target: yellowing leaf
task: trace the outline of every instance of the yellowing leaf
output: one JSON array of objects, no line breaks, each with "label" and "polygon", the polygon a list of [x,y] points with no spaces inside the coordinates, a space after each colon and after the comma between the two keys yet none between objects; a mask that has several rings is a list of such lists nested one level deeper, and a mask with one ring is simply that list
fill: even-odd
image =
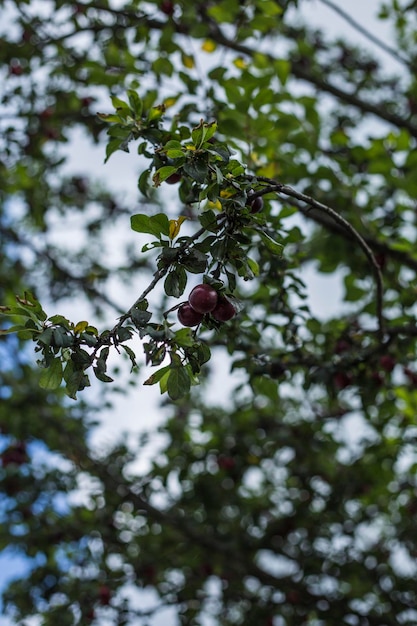
[{"label": "yellowing leaf", "polygon": [[74,328],[74,332],[77,334],[84,332],[89,325],[87,321],[81,321],[77,323]]},{"label": "yellowing leaf", "polygon": [[259,154],[255,152],[251,152],[250,157],[250,158],[254,165],[261,165],[261,161],[259,157]]},{"label": "yellowing leaf", "polygon": [[189,69],[193,69],[195,66],[194,59],[192,56],[184,54],[182,54],[182,61],[184,66]]},{"label": "yellowing leaf", "polygon": [[226,189],[220,191],[220,197],[225,198],[230,198],[236,195],[236,191],[232,189]]},{"label": "yellowing leaf", "polygon": [[163,104],[166,109],[172,106],[177,102],[178,98],[176,97],[170,97],[165,100]]},{"label": "yellowing leaf", "polygon": [[222,210],[222,205],[220,201],[221,200],[216,200],[216,202],[208,201],[207,205],[208,207],[209,208],[214,209],[220,211]]},{"label": "yellowing leaf", "polygon": [[180,230],[182,223],[188,218],[184,216],[181,216],[177,219],[175,219],[169,220],[169,236],[171,240],[175,238],[178,234]]},{"label": "yellowing leaf", "polygon": [[246,69],[248,65],[246,61],[240,57],[233,61],[233,64],[239,69]]},{"label": "yellowing leaf", "polygon": [[257,174],[268,178],[273,178],[279,175],[281,171],[280,165],[274,162],[269,162],[268,164],[262,167],[258,170]]},{"label": "yellowing leaf", "polygon": [[211,40],[205,40],[200,48],[204,51],[208,53],[213,53],[216,48],[217,47],[215,42]]}]

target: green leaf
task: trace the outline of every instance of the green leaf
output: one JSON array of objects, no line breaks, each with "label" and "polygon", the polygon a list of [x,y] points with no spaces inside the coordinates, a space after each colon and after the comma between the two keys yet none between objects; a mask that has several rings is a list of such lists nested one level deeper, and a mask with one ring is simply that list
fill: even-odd
[{"label": "green leaf", "polygon": [[197,349],[197,353],[196,353],[199,364],[202,365],[210,360],[211,354],[210,348],[209,347],[206,343],[202,342],[200,342]]},{"label": "green leaf", "polygon": [[131,229],[137,232],[153,234],[155,236],[160,237],[161,234],[169,236],[169,219],[165,214],[161,213],[151,217],[144,214],[136,214],[131,217]]},{"label": "green leaf", "polygon": [[284,59],[277,59],[274,63],[274,67],[278,78],[284,87],[286,83],[291,70],[291,65],[289,61]]},{"label": "green leaf", "polygon": [[168,237],[170,233],[169,224],[169,219],[165,213],[160,213],[150,217],[150,225],[152,230],[152,234],[158,237],[162,234]]},{"label": "green leaf", "polygon": [[72,325],[71,326],[71,322],[68,319],[61,315],[54,315],[48,318],[48,320],[53,324],[62,326],[68,330],[70,330]]},{"label": "green leaf", "polygon": [[178,346],[185,347],[192,347],[196,342],[193,332],[190,328],[183,328],[175,332],[175,341]]},{"label": "green leaf", "polygon": [[259,276],[259,266],[257,262],[253,259],[249,257],[248,256],[246,260],[248,265],[254,276]]},{"label": "green leaf", "polygon": [[143,384],[146,385],[153,385],[159,382],[168,371],[169,373],[171,366],[169,365],[158,370],[151,375]]},{"label": "green leaf", "polygon": [[89,377],[84,373],[83,369],[79,369],[74,363],[73,361],[68,361],[65,367],[63,376],[66,383],[66,392],[69,397],[76,400],[76,392],[83,389],[88,386],[90,386]]},{"label": "green leaf", "polygon": [[47,328],[37,337],[37,341],[42,344],[46,346],[50,346],[52,341],[53,335],[53,330],[51,327]]},{"label": "green leaf", "polygon": [[167,276],[164,282],[164,288],[166,295],[171,296],[178,298],[183,294],[187,283],[187,274],[184,268],[180,266],[176,266]]},{"label": "green leaf", "polygon": [[116,110],[120,111],[120,110],[129,112],[129,107],[127,103],[115,96],[111,96],[111,100],[113,105]]},{"label": "green leaf", "polygon": [[130,314],[132,321],[137,328],[143,328],[148,323],[152,316],[152,313],[146,310],[142,310],[135,307],[130,312]]},{"label": "green leaf", "polygon": [[138,180],[138,187],[142,194],[146,197],[148,197],[149,183],[149,178],[150,174],[149,170],[145,170],[140,176]]},{"label": "green leaf", "polygon": [[183,268],[192,273],[201,273],[205,272],[207,265],[207,257],[205,253],[197,249],[193,249],[188,252],[188,254],[181,255],[180,262]]},{"label": "green leaf", "polygon": [[129,357],[132,365],[131,370],[132,373],[133,369],[137,367],[136,356],[133,350],[128,346],[123,344],[121,347],[123,348]]},{"label": "green leaf", "polygon": [[97,337],[93,334],[85,332],[84,332],[80,334],[80,339],[85,342],[84,343],[90,347],[92,347],[96,345],[98,341]]},{"label": "green leaf", "polygon": [[110,141],[109,141],[106,147],[106,154],[105,163],[109,160],[110,156],[115,152],[120,149],[126,152],[130,152],[129,151],[127,147],[122,148],[123,141],[119,139],[114,139]]},{"label": "green leaf", "polygon": [[215,121],[210,123],[205,123],[202,119],[198,126],[193,129],[191,134],[193,142],[197,148],[200,148],[204,142],[209,140],[213,136],[217,129],[217,124]]},{"label": "green leaf", "polygon": [[73,345],[75,340],[73,336],[68,334],[65,329],[58,327],[53,329],[53,340],[52,345],[58,348],[62,348],[69,347]]},{"label": "green leaf", "polygon": [[63,374],[62,362],[61,362],[60,358],[55,358],[47,368],[43,370],[41,374],[39,383],[40,387],[46,390],[52,390],[57,389],[60,385],[62,380]]},{"label": "green leaf", "polygon": [[7,316],[21,316],[30,318],[34,318],[34,316],[31,310],[23,308],[23,307],[12,306],[12,307],[7,306],[4,306],[0,307],[0,314]]},{"label": "green leaf", "polygon": [[133,334],[132,330],[126,327],[121,326],[117,331],[117,337],[120,342],[128,341],[128,340],[132,338]]},{"label": "green leaf", "polygon": [[266,247],[271,253],[278,256],[282,256],[282,252],[284,247],[283,245],[277,242],[264,232],[262,231],[257,231]]},{"label": "green leaf", "polygon": [[199,216],[199,220],[202,227],[211,232],[216,232],[218,229],[218,223],[216,215],[213,210],[206,210]]},{"label": "green leaf", "polygon": [[169,166],[163,166],[157,170],[155,174],[153,176],[153,181],[155,186],[157,187],[164,181],[172,175],[178,171],[178,166],[173,166],[167,165]]},{"label": "green leaf", "polygon": [[42,322],[43,322],[47,319],[47,315],[43,309],[39,301],[35,298],[31,292],[25,292],[23,297],[16,296],[17,302],[25,308],[29,312],[31,312],[31,317],[34,317]]},{"label": "green leaf", "polygon": [[19,331],[23,331],[27,330],[25,326],[23,325],[14,325],[5,329],[1,329],[0,331],[0,335],[4,335],[17,332]]},{"label": "green leaf", "polygon": [[93,370],[95,375],[97,379],[103,382],[109,383],[115,381],[111,377],[106,374],[98,367],[94,367]]},{"label": "green leaf", "polygon": [[185,396],[189,392],[191,385],[190,377],[186,367],[184,366],[176,366],[172,368],[169,377],[167,381],[167,391],[170,398],[175,401]]},{"label": "green leaf", "polygon": [[120,117],[117,115],[113,114],[97,113],[97,116],[103,121],[107,123],[115,123],[120,122]]},{"label": "green leaf", "polygon": [[199,183],[205,183],[208,176],[208,164],[202,159],[196,159],[184,164],[183,168],[184,172],[194,180]]},{"label": "green leaf", "polygon": [[134,117],[139,118],[141,117],[143,108],[143,104],[141,99],[135,91],[131,90],[127,90],[128,100],[129,98],[129,103],[134,114]]}]

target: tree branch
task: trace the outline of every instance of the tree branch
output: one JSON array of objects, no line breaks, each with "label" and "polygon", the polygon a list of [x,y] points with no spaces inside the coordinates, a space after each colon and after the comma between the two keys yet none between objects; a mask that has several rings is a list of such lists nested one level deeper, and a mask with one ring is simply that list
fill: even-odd
[{"label": "tree branch", "polygon": [[[354,93],[350,93],[328,82],[320,76],[313,74],[299,62],[292,60],[292,73],[294,77],[305,81],[334,96],[344,103],[353,106],[364,113],[369,113],[397,127],[407,129],[413,137],[417,137],[417,126],[399,115],[391,113],[384,108],[365,101],[358,97]],[[207,15],[203,15],[207,25],[208,34],[217,44],[251,58],[257,52],[250,47],[235,41],[223,34],[217,23]],[[121,15],[130,20],[142,20],[150,30],[162,30],[167,27],[167,22],[145,16],[144,14],[131,11],[114,9],[100,5],[98,1],[88,4],[91,8]],[[169,23],[178,34],[188,35],[190,30],[187,24],[178,23],[172,18]],[[276,60],[271,54],[265,53],[272,63]]]},{"label": "tree branch", "polygon": [[411,62],[397,53],[397,51],[389,46],[383,41],[374,35],[342,9],[338,6],[329,0],[319,0],[324,4],[330,8],[339,15],[356,30],[366,37],[366,38],[388,54],[397,61],[405,66],[413,72],[414,68]]},{"label": "tree branch", "polygon": [[[417,260],[405,251],[393,248],[387,243],[383,241],[380,241],[368,235],[363,235],[363,238],[366,242],[374,251],[388,256],[400,262],[416,272],[417,272]],[[307,218],[312,220],[336,234],[351,240],[353,237],[348,231],[338,224],[327,218],[322,214],[313,212],[307,207],[303,206],[293,200],[292,204]]]},{"label": "tree branch", "polygon": [[[352,105],[360,111],[371,114],[397,127],[407,129],[413,137],[417,137],[417,126],[413,124],[408,120],[394,113],[391,113],[382,107],[365,101],[355,95],[344,90],[326,81],[322,76],[314,75],[300,62],[293,60],[291,63],[291,69],[292,73],[295,77],[314,85],[323,91],[329,93],[337,98],[344,103]],[[229,49],[233,49],[243,55],[253,57],[255,52],[252,48],[234,41],[226,37],[216,25],[211,24],[210,36],[217,43]],[[272,55],[264,53],[273,63],[275,59]]]},{"label": "tree branch", "polygon": [[378,322],[379,333],[382,339],[384,333],[383,304],[383,281],[380,268],[371,249],[365,240],[351,224],[332,208],[288,186],[264,177],[256,177],[256,180],[267,183],[269,186],[261,191],[255,192],[254,196],[273,192],[286,195],[306,203],[309,206],[327,214],[337,223],[348,232],[352,237],[361,247],[369,261],[373,269],[376,283],[376,311]]}]

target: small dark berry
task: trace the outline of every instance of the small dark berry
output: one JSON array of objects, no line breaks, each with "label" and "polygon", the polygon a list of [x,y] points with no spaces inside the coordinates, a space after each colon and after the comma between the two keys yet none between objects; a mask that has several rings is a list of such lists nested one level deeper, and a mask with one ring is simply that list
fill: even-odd
[{"label": "small dark berry", "polygon": [[176,172],[172,174],[167,178],[166,178],[165,182],[169,184],[174,184],[179,183],[182,177],[180,173],[178,172]]},{"label": "small dark berry", "polygon": [[224,322],[228,321],[233,318],[236,314],[236,310],[232,303],[229,300],[222,296],[219,296],[217,304],[211,314],[216,321]]},{"label": "small dark berry", "polygon": [[199,284],[190,293],[188,301],[191,307],[196,311],[201,314],[212,312],[216,307],[218,300],[218,295],[215,289],[211,286],[207,284]]},{"label": "small dark berry", "polygon": [[389,373],[392,372],[396,364],[395,360],[392,356],[388,355],[382,355],[380,358],[380,365],[385,371]]},{"label": "small dark berry", "polygon": [[174,4],[172,1],[168,0],[163,0],[161,4],[161,11],[167,15],[172,16],[174,12]]},{"label": "small dark berry", "polygon": [[180,322],[183,326],[192,327],[197,325],[201,322],[203,318],[203,314],[199,313],[192,308],[189,303],[184,303],[179,307],[177,315]]}]

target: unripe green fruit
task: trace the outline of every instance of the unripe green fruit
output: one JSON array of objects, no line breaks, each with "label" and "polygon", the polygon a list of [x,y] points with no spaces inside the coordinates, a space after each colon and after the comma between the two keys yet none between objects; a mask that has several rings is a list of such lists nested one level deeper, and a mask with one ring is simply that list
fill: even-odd
[{"label": "unripe green fruit", "polygon": [[189,303],[184,303],[179,307],[177,315],[180,322],[183,326],[192,327],[197,325],[201,322],[203,318],[203,314],[199,313],[192,308]]},{"label": "unripe green fruit", "polygon": [[231,319],[236,315],[236,310],[233,304],[229,300],[222,296],[218,297],[218,302],[215,308],[211,313],[212,317],[218,321],[223,322],[229,321]]},{"label": "unripe green fruit", "polygon": [[191,307],[197,312],[203,314],[208,313],[214,310],[217,304],[218,300],[218,294],[214,288],[207,284],[200,284],[195,287],[190,293],[188,301]]}]

